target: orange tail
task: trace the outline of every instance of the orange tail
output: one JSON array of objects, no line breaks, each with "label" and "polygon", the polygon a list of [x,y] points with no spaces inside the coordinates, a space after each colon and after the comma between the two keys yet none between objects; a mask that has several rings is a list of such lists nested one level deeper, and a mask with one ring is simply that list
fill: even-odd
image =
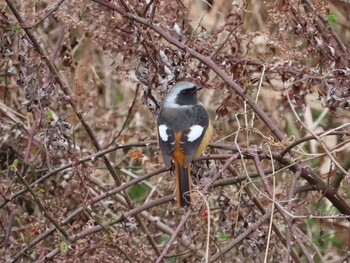
[{"label": "orange tail", "polygon": [[180,207],[189,206],[191,205],[192,198],[191,187],[191,181],[190,168],[189,166],[186,168],[181,165],[178,164],[178,162],[175,162],[175,171],[176,183],[177,189],[176,187],[177,196],[177,200],[178,204]]}]

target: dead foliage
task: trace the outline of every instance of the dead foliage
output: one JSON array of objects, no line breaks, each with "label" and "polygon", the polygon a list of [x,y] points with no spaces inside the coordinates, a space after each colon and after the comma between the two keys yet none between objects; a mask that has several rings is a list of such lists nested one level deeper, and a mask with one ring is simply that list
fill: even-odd
[{"label": "dead foliage", "polygon": [[[350,97],[349,24],[350,4],[346,1],[224,1],[178,0],[158,1],[52,0],[38,1],[4,0],[0,5],[0,253],[0,261],[9,262],[127,262],[344,262],[348,259],[350,202],[349,197],[349,117]],[[155,140],[155,119],[161,106],[161,100],[170,85],[183,78],[205,86],[200,98],[210,113],[215,132],[212,143],[204,155],[193,163],[195,201],[191,209],[179,209],[174,201],[174,177],[163,166]]]}]

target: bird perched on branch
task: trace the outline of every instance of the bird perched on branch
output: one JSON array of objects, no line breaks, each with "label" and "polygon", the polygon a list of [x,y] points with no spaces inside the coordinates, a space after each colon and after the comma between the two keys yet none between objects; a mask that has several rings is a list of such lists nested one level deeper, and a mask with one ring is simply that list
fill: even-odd
[{"label": "bird perched on branch", "polygon": [[173,160],[175,170],[177,201],[179,206],[189,206],[192,202],[190,164],[194,159],[200,156],[208,144],[212,134],[212,128],[207,111],[198,101],[197,96],[197,91],[203,88],[186,81],[181,81],[172,86],[164,99],[157,123],[157,128],[158,140],[164,162],[167,167],[171,167],[171,160]]}]

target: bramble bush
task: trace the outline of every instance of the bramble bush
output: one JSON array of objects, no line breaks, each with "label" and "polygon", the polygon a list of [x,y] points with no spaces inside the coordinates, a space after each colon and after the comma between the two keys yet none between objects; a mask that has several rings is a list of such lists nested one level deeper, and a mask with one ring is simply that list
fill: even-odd
[{"label": "bramble bush", "polygon": [[[5,0],[0,6],[0,254],[4,262],[42,262],[52,260],[63,262],[264,262],[344,262],[348,259],[350,202],[349,191],[349,127],[350,87],[349,24],[350,4],[346,1],[279,1],[171,0],[113,1],[53,0],[33,1]],[[183,78],[205,87],[198,96],[210,114],[215,133],[206,152],[192,164],[194,203],[191,208],[178,208],[174,199],[174,176],[163,165],[156,142],[155,123],[162,99],[171,85]]]}]

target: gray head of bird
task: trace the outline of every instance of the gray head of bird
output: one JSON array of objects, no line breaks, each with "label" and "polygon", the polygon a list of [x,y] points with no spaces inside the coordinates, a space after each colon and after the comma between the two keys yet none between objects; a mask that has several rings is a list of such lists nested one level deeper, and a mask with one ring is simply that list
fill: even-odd
[{"label": "gray head of bird", "polygon": [[181,81],[176,83],[169,89],[169,90],[165,98],[163,103],[163,107],[187,107],[191,106],[196,105],[198,104],[197,93],[197,91],[204,88],[193,83],[186,81]]}]

